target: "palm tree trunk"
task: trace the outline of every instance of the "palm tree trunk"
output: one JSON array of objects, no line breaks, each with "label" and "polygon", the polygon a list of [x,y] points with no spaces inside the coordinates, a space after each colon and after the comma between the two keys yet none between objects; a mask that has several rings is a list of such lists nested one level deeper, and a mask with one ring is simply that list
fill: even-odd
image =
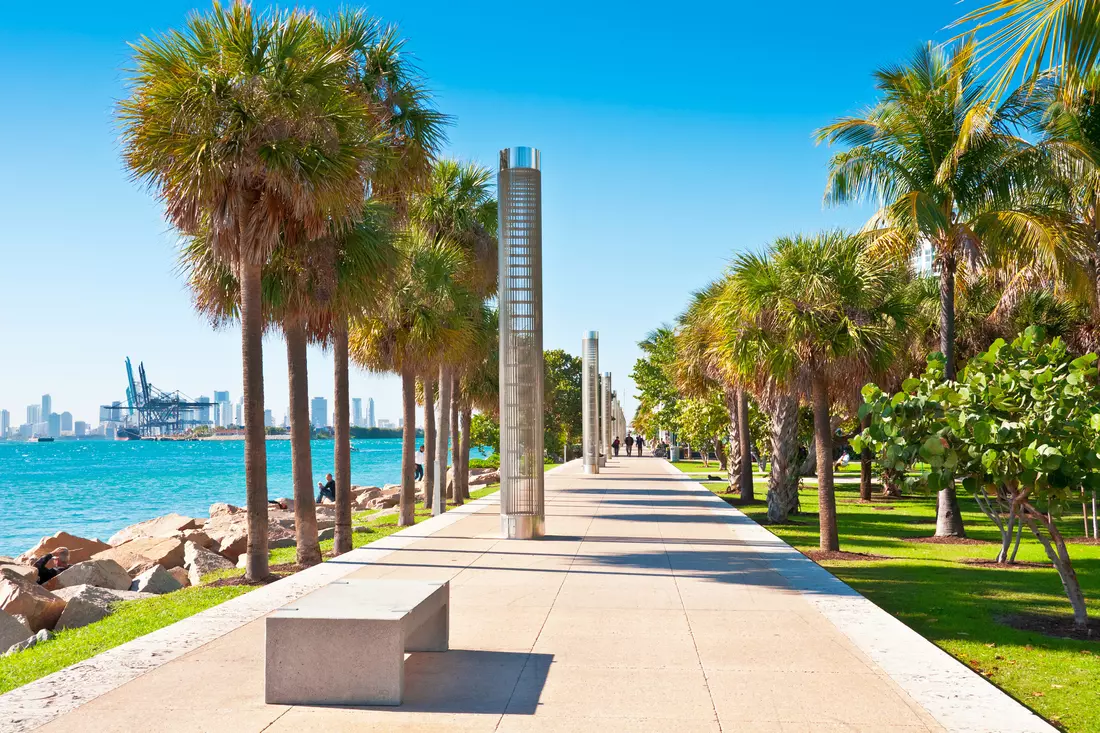
[{"label": "palm tree trunk", "polygon": [[452,383],[449,367],[441,366],[439,374],[439,409],[437,418],[438,422],[436,451],[437,487],[433,515],[437,515],[446,510],[446,498],[451,402],[451,391]]},{"label": "palm tree trunk", "polygon": [[729,454],[727,458],[727,470],[728,484],[730,493],[740,490],[741,470],[742,463],[747,459],[741,452],[739,406],[738,394],[741,390],[726,389],[726,405],[729,416]]},{"label": "palm tree trunk", "polygon": [[462,465],[461,470],[463,491],[462,493],[463,499],[469,499],[469,457],[471,446],[471,440],[472,410],[468,405],[462,410],[460,423],[461,433],[459,454]]},{"label": "palm tree trunk", "polygon": [[740,497],[743,502],[750,502],[755,500],[752,466],[751,438],[749,425],[748,408],[748,397],[745,389],[739,389],[737,393],[739,432],[739,452],[742,458],[740,469]]},{"label": "palm tree trunk", "polygon": [[825,375],[819,370],[814,368],[811,375],[813,409],[814,413],[815,440],[817,449],[817,475],[819,506],[820,549],[827,551],[838,551],[839,547],[833,474],[832,455],[832,433],[830,415],[830,403]]},{"label": "palm tree trunk", "polygon": [[796,464],[799,446],[797,437],[798,417],[798,401],[791,393],[779,392],[766,400],[770,421],[772,455],[767,498],[769,522],[787,522],[788,515],[798,507],[798,488],[800,479]]},{"label": "palm tree trunk", "polygon": [[457,377],[452,375],[450,420],[451,456],[453,480],[452,495],[453,493],[455,505],[462,504],[464,499],[467,498],[460,470],[462,465],[458,455],[459,425],[459,381]]},{"label": "palm tree trunk", "polygon": [[431,509],[434,505],[435,469],[435,457],[437,436],[435,419],[435,403],[437,391],[436,386],[436,378],[423,378],[424,394],[424,406],[425,458],[423,487],[425,507]]},{"label": "palm tree trunk", "polygon": [[289,406],[296,541],[296,560],[298,564],[309,566],[321,562],[313,488],[312,462],[311,457],[307,360],[307,339],[303,323],[296,319],[285,319],[283,326],[287,348],[289,385]]},{"label": "palm tree trunk", "polygon": [[[871,450],[865,446],[861,452],[860,457],[860,495],[861,501],[871,501],[872,495],[872,472],[873,468],[872,461],[873,456]],[[872,417],[868,414],[861,419],[860,424],[861,428],[865,430],[870,427]]]},{"label": "palm tree trunk", "polygon": [[338,555],[352,550],[352,539],[350,421],[349,362],[347,319],[338,316],[334,322],[333,340],[334,362],[334,467],[336,486],[336,511],[334,541],[334,552]]},{"label": "palm tree trunk", "polygon": [[266,439],[263,415],[264,405],[262,354],[262,340],[264,327],[261,297],[261,264],[242,263],[240,267],[242,358],[243,391],[242,398],[245,421],[245,446],[246,498],[248,533],[245,575],[248,580],[263,580],[269,575],[268,554],[268,513]]},{"label": "palm tree trunk", "polygon": [[399,526],[412,526],[415,522],[415,484],[414,479],[415,469],[416,413],[415,374],[411,368],[405,367],[401,371],[403,399],[403,422],[402,482],[400,502]]},{"label": "palm tree trunk", "polygon": [[955,352],[955,282],[956,260],[952,251],[941,258],[941,270],[939,274],[940,296],[940,349],[944,356],[946,364],[945,379],[954,380],[956,375]]},{"label": "palm tree trunk", "polygon": [[728,471],[728,453],[724,442],[721,435],[717,435],[712,439],[717,460],[718,461],[720,470],[724,470]]}]

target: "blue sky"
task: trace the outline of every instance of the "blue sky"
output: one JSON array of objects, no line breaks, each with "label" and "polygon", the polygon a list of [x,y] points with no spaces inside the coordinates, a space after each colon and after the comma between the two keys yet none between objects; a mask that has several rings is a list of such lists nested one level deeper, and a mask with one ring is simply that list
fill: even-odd
[{"label": "blue sky", "polygon": [[[532,144],[544,152],[545,346],[577,352],[583,331],[601,331],[601,367],[612,372],[629,416],[635,402],[627,376],[638,354],[636,343],[661,322],[673,320],[691,293],[718,275],[732,255],[789,232],[862,224],[867,210],[822,208],[821,200],[828,150],[813,145],[812,130],[873,100],[872,69],[901,61],[922,41],[947,39],[945,26],[974,4],[946,0],[753,3],[624,3],[386,2],[369,5],[371,13],[399,25],[436,91],[440,109],[454,116],[448,154],[492,165],[500,147]],[[130,181],[120,163],[113,108],[124,93],[129,41],[180,25],[188,12],[208,5],[162,0],[147,2],[20,3],[5,9],[0,32],[0,96],[5,102],[0,131],[0,404],[20,424],[27,406],[49,391],[55,408],[95,422],[97,405],[124,397],[124,356],[145,362],[152,383],[196,396],[227,388],[235,401],[240,395],[240,349],[237,331],[213,332],[191,309],[188,295],[174,269],[176,241],[153,198]],[[396,419],[400,409],[399,383],[391,377],[355,373],[351,395],[376,399],[378,416]],[[265,341],[266,402],[280,421],[287,405],[285,350],[279,340]],[[332,397],[331,360],[318,350],[310,353],[311,394]],[[308,5],[324,12],[336,3]]]}]

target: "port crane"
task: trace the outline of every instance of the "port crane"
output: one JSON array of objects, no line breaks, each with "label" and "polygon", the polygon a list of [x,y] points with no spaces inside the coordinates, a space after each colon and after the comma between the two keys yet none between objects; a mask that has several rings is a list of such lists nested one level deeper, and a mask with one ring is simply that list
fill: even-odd
[{"label": "port crane", "polygon": [[129,431],[129,437],[150,437],[182,435],[190,429],[208,422],[203,412],[210,409],[210,403],[195,402],[179,391],[162,391],[148,381],[143,362],[139,364],[137,381],[134,375],[131,361],[128,356],[125,361],[127,380],[125,408],[119,403],[101,407],[101,413],[106,413],[106,420],[123,424],[119,431]]}]

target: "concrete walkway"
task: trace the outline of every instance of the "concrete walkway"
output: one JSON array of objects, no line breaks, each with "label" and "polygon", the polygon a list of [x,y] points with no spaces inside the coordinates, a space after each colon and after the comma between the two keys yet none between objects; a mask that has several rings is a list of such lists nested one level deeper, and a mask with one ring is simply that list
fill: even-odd
[{"label": "concrete walkway", "polygon": [[[497,506],[491,497],[263,589],[0,697],[0,730],[127,731],[490,731],[708,732],[713,731],[994,731],[1006,733],[1054,730],[1031,713],[661,459],[618,457],[599,476],[585,477],[573,463],[547,475],[547,539],[525,542],[500,540]],[[413,654],[407,659],[405,704],[398,708],[324,708],[263,704],[263,614],[340,576],[451,580],[451,652]],[[362,664],[371,664],[371,650],[363,649]]]}]

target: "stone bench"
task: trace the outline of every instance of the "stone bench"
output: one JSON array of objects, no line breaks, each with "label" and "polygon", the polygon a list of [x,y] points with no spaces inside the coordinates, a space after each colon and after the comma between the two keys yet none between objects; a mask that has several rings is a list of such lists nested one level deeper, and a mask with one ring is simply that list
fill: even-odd
[{"label": "stone bench", "polygon": [[266,619],[265,699],[267,703],[299,705],[400,705],[404,687],[404,652],[449,650],[449,583],[395,580],[347,580],[334,582],[272,613]]}]

